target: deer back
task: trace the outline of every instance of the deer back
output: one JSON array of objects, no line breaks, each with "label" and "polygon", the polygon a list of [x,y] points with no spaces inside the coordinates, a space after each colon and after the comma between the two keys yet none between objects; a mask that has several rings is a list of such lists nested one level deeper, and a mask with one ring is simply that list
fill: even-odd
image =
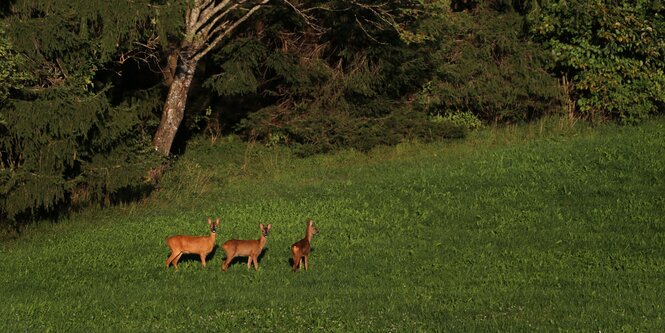
[{"label": "deer back", "polygon": [[215,237],[214,233],[209,236],[194,236],[178,235],[169,237],[167,241],[168,245],[171,249],[177,249],[183,252],[196,253],[207,252],[211,251],[214,245]]}]

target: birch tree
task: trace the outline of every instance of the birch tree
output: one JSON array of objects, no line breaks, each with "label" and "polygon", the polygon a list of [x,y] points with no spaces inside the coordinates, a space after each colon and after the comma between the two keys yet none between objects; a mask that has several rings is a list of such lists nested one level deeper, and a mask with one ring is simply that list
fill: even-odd
[{"label": "birch tree", "polygon": [[169,155],[176,134],[184,117],[188,93],[199,61],[226,38],[241,24],[249,18],[258,10],[267,4],[269,0],[250,1],[246,0],[193,0],[188,2],[185,12],[185,21],[183,37],[176,47],[170,52],[166,77],[166,81],[169,87],[163,109],[160,123],[153,140],[154,148],[163,155]]}]

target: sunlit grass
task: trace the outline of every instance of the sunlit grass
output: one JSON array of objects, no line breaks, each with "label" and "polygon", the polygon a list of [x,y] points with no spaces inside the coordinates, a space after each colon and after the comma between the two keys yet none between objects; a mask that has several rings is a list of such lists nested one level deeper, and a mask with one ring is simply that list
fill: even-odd
[{"label": "sunlit grass", "polygon": [[[269,331],[274,332],[347,331],[551,331],[558,330],[605,331],[661,331],[665,326],[665,279],[665,123],[662,119],[636,127],[588,127],[551,118],[531,125],[484,129],[462,142],[423,144],[415,142],[376,149],[368,154],[351,151],[296,160],[285,150],[222,140],[211,146],[208,141],[193,142],[162,182],[162,188],[144,201],[101,211],[87,210],[55,225],[42,224],[28,229],[19,239],[3,242],[0,257],[0,295],[5,306],[0,319],[0,331]],[[218,244],[230,238],[259,238],[258,223],[274,224],[258,272],[248,271],[244,261],[234,263],[225,274],[220,269],[224,253],[217,247],[204,270],[196,256],[181,260],[178,273],[163,266],[169,252],[164,239],[171,234],[207,235],[207,216],[221,216]],[[291,273],[289,245],[304,236],[306,218],[312,217],[321,231],[314,239],[309,272]]]}]

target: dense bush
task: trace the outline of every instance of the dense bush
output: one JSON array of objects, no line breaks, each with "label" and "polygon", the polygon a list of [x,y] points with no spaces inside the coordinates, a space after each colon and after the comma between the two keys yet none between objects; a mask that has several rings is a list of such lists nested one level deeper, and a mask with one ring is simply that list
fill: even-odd
[{"label": "dense bush", "polygon": [[548,2],[545,6],[535,8],[530,17],[530,30],[553,54],[556,62],[554,70],[570,78],[573,86],[573,98],[581,115],[592,119],[613,118],[629,124],[638,121],[656,112],[663,112],[665,104],[665,42],[663,38],[665,27],[664,7],[662,1],[572,0]]},{"label": "dense bush", "polygon": [[393,110],[383,117],[358,117],[346,111],[338,111],[326,112],[320,109],[310,110],[291,116],[286,126],[274,127],[266,117],[270,116],[268,112],[258,112],[251,114],[244,125],[252,128],[251,134],[259,138],[267,138],[272,143],[288,143],[301,155],[308,155],[328,152],[345,148],[351,148],[361,151],[367,151],[374,147],[382,145],[394,145],[407,140],[418,140],[426,142],[443,139],[455,139],[466,136],[467,127],[450,121],[434,121],[424,113],[411,110],[407,108]]},{"label": "dense bush", "polygon": [[[470,12],[450,12],[450,2],[435,1],[424,5],[401,8],[394,17],[403,29],[388,27],[377,29],[375,25],[348,25],[359,16],[361,21],[375,19],[370,13],[343,9],[317,13],[316,21],[327,28],[325,32],[301,29],[295,16],[290,24],[286,13],[275,21],[265,20],[254,36],[235,40],[219,53],[221,73],[210,77],[204,85],[219,95],[222,101],[242,97],[247,115],[242,117],[236,129],[246,136],[269,143],[288,143],[308,152],[324,152],[345,147],[366,150],[375,145],[393,144],[402,140],[417,138],[427,141],[436,138],[462,137],[465,131],[479,125],[471,120],[512,121],[530,120],[560,109],[562,93],[558,81],[545,71],[546,54],[527,38],[523,30],[524,17],[514,12],[510,6],[477,6]],[[469,117],[469,123],[456,125],[448,120]],[[256,105],[257,97],[269,103]],[[264,91],[263,97],[255,95],[257,90]]]},{"label": "dense bush", "polygon": [[436,115],[449,115],[457,113],[471,113],[486,121],[519,121],[535,119],[545,114],[560,111],[562,92],[557,80],[546,71],[547,57],[537,44],[529,41],[523,30],[524,18],[509,7],[497,10],[478,4],[471,10],[455,13],[447,17],[422,22],[423,28],[435,37],[434,41],[423,47],[423,61],[429,57],[431,74],[422,86],[422,90],[417,94],[416,106]]}]

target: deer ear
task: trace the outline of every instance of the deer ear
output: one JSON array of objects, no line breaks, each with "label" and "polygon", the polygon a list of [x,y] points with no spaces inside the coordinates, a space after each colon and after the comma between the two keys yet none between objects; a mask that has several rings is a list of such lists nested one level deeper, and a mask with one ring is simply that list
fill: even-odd
[{"label": "deer ear", "polygon": [[218,225],[220,221],[220,220],[219,216],[216,220],[216,224]]},{"label": "deer ear", "polygon": [[272,224],[268,224],[267,227],[268,230],[270,230],[272,226]]},{"label": "deer ear", "polygon": [[212,224],[212,221],[210,217],[208,217],[208,223],[211,224]]},{"label": "deer ear", "polygon": [[262,230],[264,227],[262,223],[259,225]]}]

